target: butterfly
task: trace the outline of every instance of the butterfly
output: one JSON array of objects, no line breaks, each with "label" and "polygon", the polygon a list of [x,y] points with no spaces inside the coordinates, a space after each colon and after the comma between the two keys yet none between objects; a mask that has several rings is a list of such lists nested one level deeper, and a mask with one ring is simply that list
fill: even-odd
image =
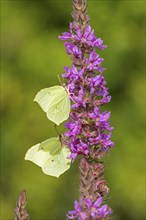
[{"label": "butterfly", "polygon": [[58,86],[55,86],[43,89],[39,91],[35,97],[34,101],[36,101],[47,115],[48,119],[52,121],[56,124],[58,125],[64,121],[68,119],[70,111],[70,101],[69,94],[66,89],[62,86]]},{"label": "butterfly", "polygon": [[42,168],[42,170],[45,174],[53,176],[58,177],[63,173],[70,168],[71,164],[71,159],[68,159],[70,152],[69,148],[64,144],[61,142],[60,137],[55,137],[48,139],[30,148],[27,152],[25,156],[25,160],[28,160],[34,163],[40,167]]}]

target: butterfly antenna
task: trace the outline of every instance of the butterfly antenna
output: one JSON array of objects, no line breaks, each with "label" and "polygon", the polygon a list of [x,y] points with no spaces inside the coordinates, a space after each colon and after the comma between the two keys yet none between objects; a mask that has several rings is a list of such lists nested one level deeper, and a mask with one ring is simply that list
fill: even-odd
[{"label": "butterfly antenna", "polygon": [[111,199],[113,197],[109,196],[107,196],[104,198],[105,202]]},{"label": "butterfly antenna", "polygon": [[69,96],[71,100],[75,103],[76,103],[76,100],[75,102],[71,96],[71,95],[72,94],[74,97],[74,94],[72,92],[71,94],[70,92],[70,96]]},{"label": "butterfly antenna", "polygon": [[63,82],[62,82],[60,77],[58,73],[57,77],[61,85],[63,86]]}]

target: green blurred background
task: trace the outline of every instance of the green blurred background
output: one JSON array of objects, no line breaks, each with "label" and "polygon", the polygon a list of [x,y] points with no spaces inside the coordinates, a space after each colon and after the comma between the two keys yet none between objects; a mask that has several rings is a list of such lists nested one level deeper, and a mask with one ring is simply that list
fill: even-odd
[{"label": "green blurred background", "polygon": [[[62,74],[64,65],[71,66],[71,58],[67,56],[63,44],[58,38],[61,33],[68,30],[69,21],[71,21],[72,4],[70,0],[50,0],[46,1],[32,0],[1,0],[1,45],[2,57],[1,74],[2,103],[1,107],[2,125],[1,153],[2,179],[1,206],[1,220],[10,220],[14,218],[14,209],[17,197],[23,189],[27,189],[28,199],[28,203],[27,207],[31,220],[65,220],[65,215],[68,210],[72,210],[74,200],[78,198],[78,186],[79,182],[78,167],[78,160],[74,163],[69,171],[68,171],[58,179],[46,175],[42,173],[41,169],[32,163],[24,160],[25,154],[28,148],[48,138],[56,135],[53,123],[49,122],[43,112],[37,104],[33,102],[34,96],[40,89],[59,84],[57,74]],[[91,18],[90,24],[95,30],[96,35],[104,39],[104,41],[108,46],[104,52],[99,51],[100,55],[105,58],[104,65],[107,69],[104,73],[106,79],[112,96],[112,102],[105,107],[112,112],[111,117],[111,123],[114,127],[113,138],[115,146],[106,157],[105,161],[106,167],[105,176],[111,189],[109,205],[114,209],[113,220],[144,220],[144,174],[145,170],[144,163],[144,81],[144,27],[145,1],[92,1],[88,0],[88,13]]]}]

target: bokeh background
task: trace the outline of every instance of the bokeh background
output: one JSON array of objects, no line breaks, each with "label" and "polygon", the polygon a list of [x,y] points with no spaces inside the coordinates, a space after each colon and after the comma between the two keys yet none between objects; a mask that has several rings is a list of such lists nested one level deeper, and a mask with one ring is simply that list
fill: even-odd
[{"label": "bokeh background", "polygon": [[[56,136],[54,125],[47,120],[46,116],[37,104],[33,102],[34,96],[40,89],[59,84],[57,74],[62,75],[64,65],[71,66],[71,58],[67,56],[63,44],[58,38],[61,33],[68,30],[69,21],[73,20],[71,17],[72,5],[71,0],[1,0],[1,51],[2,55],[1,76],[1,87],[2,91],[1,100],[1,114],[2,118],[1,141],[2,190],[1,195],[1,220],[9,220],[14,219],[14,208],[18,196],[23,189],[27,189],[28,199],[27,209],[30,214],[30,220],[64,220],[67,211],[72,210],[74,200],[78,198],[79,194],[78,187],[79,182],[78,167],[78,160],[74,163],[69,171],[68,171],[58,179],[46,175],[42,173],[41,169],[31,162],[23,160],[28,148],[50,137]],[[144,24],[145,2],[140,0],[122,1],[92,1],[88,0],[88,13],[91,18],[90,24],[95,30],[96,35],[104,39],[104,41],[108,46],[104,52],[99,51],[100,55],[105,58],[104,65],[107,69],[104,73],[106,79],[112,96],[112,102],[106,106],[108,110],[111,110],[111,123],[114,127],[113,138],[115,146],[106,157],[105,162],[106,168],[105,177],[111,190],[109,204],[114,209],[113,220],[144,220],[144,196],[145,198],[144,177],[145,170],[144,161],[145,157],[144,144],[144,50]],[[63,125],[59,130],[63,130]]]}]

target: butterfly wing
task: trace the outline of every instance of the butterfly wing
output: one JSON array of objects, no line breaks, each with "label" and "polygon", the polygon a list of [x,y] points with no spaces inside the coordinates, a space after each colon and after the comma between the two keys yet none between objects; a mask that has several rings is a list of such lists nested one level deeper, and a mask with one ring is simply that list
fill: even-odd
[{"label": "butterfly wing", "polygon": [[70,111],[70,102],[67,92],[65,96],[66,97],[61,98],[63,99],[61,100],[57,103],[53,105],[50,107],[49,108],[47,112],[47,116],[49,120],[53,121],[54,123],[58,125],[64,121],[68,119]]},{"label": "butterfly wing", "polygon": [[42,169],[45,174],[53,176],[58,177],[62,174],[67,170],[69,169],[71,164],[71,160],[67,158],[69,156],[70,152],[68,148],[64,146],[65,147],[62,147],[52,155],[51,156],[47,161],[43,164]]},{"label": "butterfly wing", "polygon": [[41,167],[44,163],[44,162],[48,160],[48,159],[51,155],[52,154],[53,154],[55,150],[57,150],[61,147],[61,143],[59,142],[58,138],[51,138],[49,139],[48,139],[30,148],[27,152],[25,156],[25,160],[29,160]]},{"label": "butterfly wing", "polygon": [[48,119],[52,121],[58,125],[68,118],[69,117],[70,107],[70,101],[69,96],[66,90],[61,86],[55,86],[48,88],[44,89],[37,93],[36,97],[35,97],[34,101],[38,102],[38,103],[41,107],[47,114]]},{"label": "butterfly wing", "polygon": [[61,143],[57,137],[55,137],[46,140],[30,148],[27,152],[25,156],[25,160],[28,160],[34,163],[42,168],[42,170],[45,174],[53,176],[58,177],[67,170],[69,169],[71,162],[71,160],[67,158],[70,152],[68,148],[66,146],[62,146]]}]

